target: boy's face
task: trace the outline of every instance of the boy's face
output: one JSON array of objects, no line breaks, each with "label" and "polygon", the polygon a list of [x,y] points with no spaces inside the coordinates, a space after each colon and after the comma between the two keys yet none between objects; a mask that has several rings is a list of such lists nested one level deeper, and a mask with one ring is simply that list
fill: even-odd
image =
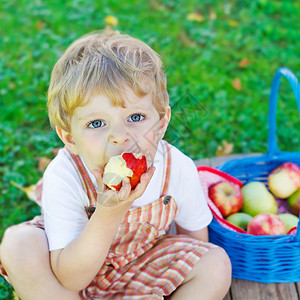
[{"label": "boy's face", "polygon": [[125,107],[117,106],[113,106],[109,98],[103,95],[96,96],[89,101],[87,105],[75,108],[71,121],[71,133],[64,132],[62,129],[57,128],[57,132],[63,141],[74,154],[81,154],[85,162],[90,170],[97,169],[103,170],[104,166],[112,156],[119,155],[123,152],[131,152],[140,153],[146,155],[148,168],[152,164],[157,148],[158,143],[163,137],[169,122],[170,116],[170,109],[164,118],[160,119],[158,113],[153,105],[151,92],[143,98],[137,97],[131,89],[124,90]]}]

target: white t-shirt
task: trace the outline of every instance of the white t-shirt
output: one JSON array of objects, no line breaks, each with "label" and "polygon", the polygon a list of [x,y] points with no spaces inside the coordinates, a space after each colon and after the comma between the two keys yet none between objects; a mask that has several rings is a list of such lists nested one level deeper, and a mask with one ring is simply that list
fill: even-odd
[{"label": "white t-shirt", "polygon": [[[66,247],[69,243],[81,234],[88,221],[85,207],[89,205],[89,200],[83,188],[78,174],[68,156],[66,149],[61,149],[56,157],[48,166],[44,174],[43,184],[42,205],[44,213],[45,224],[45,228],[49,244],[50,251]],[[174,221],[181,227],[187,230],[194,231],[199,230],[207,226],[212,221],[212,215],[207,205],[199,179],[197,170],[192,160],[181,152],[175,147],[170,144],[171,158],[171,170],[168,190],[168,194],[174,198],[178,207],[178,213]],[[155,172],[143,195],[134,202],[132,207],[144,206],[160,198],[160,194],[163,182],[164,159],[162,143],[160,141],[154,160]],[[84,164],[94,185],[97,191],[97,185],[95,177]]]}]

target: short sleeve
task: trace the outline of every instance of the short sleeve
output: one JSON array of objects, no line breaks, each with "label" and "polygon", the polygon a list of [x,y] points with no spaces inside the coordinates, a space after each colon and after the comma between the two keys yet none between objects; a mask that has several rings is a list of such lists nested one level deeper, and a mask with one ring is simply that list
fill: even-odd
[{"label": "short sleeve", "polygon": [[72,164],[68,160],[58,156],[58,159],[49,165],[44,175],[43,181],[42,204],[44,214],[46,235],[47,235],[50,251],[53,250],[65,248],[69,243],[80,235],[85,227],[88,221],[87,215],[85,211],[84,205],[88,200],[80,183],[80,180]]},{"label": "short sleeve", "polygon": [[196,166],[192,160],[180,152],[177,148],[172,154],[172,167],[171,171],[169,192],[174,197],[178,207],[178,213],[174,221],[181,227],[187,230],[192,231],[200,230],[209,225],[212,219],[212,214],[207,204],[202,188]]}]

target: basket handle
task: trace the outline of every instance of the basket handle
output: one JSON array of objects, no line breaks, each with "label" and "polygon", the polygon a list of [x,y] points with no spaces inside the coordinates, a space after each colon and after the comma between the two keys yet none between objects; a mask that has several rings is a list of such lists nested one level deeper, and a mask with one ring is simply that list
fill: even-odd
[{"label": "basket handle", "polygon": [[277,97],[279,89],[280,80],[283,75],[289,82],[293,90],[294,96],[295,96],[299,112],[300,117],[300,90],[299,83],[296,77],[289,69],[285,68],[279,68],[273,78],[271,89],[271,92],[269,100],[269,126],[268,149],[268,155],[273,156],[280,152],[278,148],[276,134],[276,115]]}]

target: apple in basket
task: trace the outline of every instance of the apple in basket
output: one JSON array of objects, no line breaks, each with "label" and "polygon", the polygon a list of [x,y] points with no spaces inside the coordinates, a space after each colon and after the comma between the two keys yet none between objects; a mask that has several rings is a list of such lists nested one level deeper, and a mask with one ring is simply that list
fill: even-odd
[{"label": "apple in basket", "polygon": [[277,235],[286,234],[287,230],[287,229],[284,222],[277,215],[269,213],[261,213],[252,218],[248,225],[248,229],[247,230],[248,233],[254,235]]},{"label": "apple in basket", "polygon": [[264,212],[268,213],[277,214],[278,208],[277,202],[272,194],[268,191],[266,187],[262,182],[257,181],[253,181],[244,185],[241,190],[243,197],[243,204],[242,211],[253,216]]},{"label": "apple in basket", "polygon": [[278,217],[284,222],[286,226],[287,232],[289,232],[291,228],[297,227],[299,220],[299,218],[292,214],[286,213],[281,213],[283,214],[278,214]]},{"label": "apple in basket", "polygon": [[241,191],[239,185],[228,181],[221,181],[214,184],[209,187],[209,197],[219,210],[224,218],[232,214],[237,212],[242,208],[243,202]]},{"label": "apple in basket", "polygon": [[292,195],[296,190],[300,188],[300,168],[297,164],[290,162],[285,162],[276,168],[269,174],[268,179],[268,185],[269,189],[273,194],[279,198],[285,199]]},{"label": "apple in basket", "polygon": [[299,216],[300,208],[300,189],[299,189],[291,195],[287,200],[288,205],[289,209],[289,211],[293,214],[297,216]]},{"label": "apple in basket", "polygon": [[245,230],[247,230],[248,225],[250,221],[253,218],[250,215],[242,212],[239,212],[232,214],[226,218],[227,221],[232,224]]},{"label": "apple in basket", "polygon": [[127,177],[130,179],[131,188],[134,189],[138,184],[143,173],[146,173],[147,167],[146,156],[128,152],[124,152],[120,155],[111,157],[106,165],[104,169],[103,179],[103,183],[109,187],[110,189],[118,191],[122,185],[122,180]]}]

